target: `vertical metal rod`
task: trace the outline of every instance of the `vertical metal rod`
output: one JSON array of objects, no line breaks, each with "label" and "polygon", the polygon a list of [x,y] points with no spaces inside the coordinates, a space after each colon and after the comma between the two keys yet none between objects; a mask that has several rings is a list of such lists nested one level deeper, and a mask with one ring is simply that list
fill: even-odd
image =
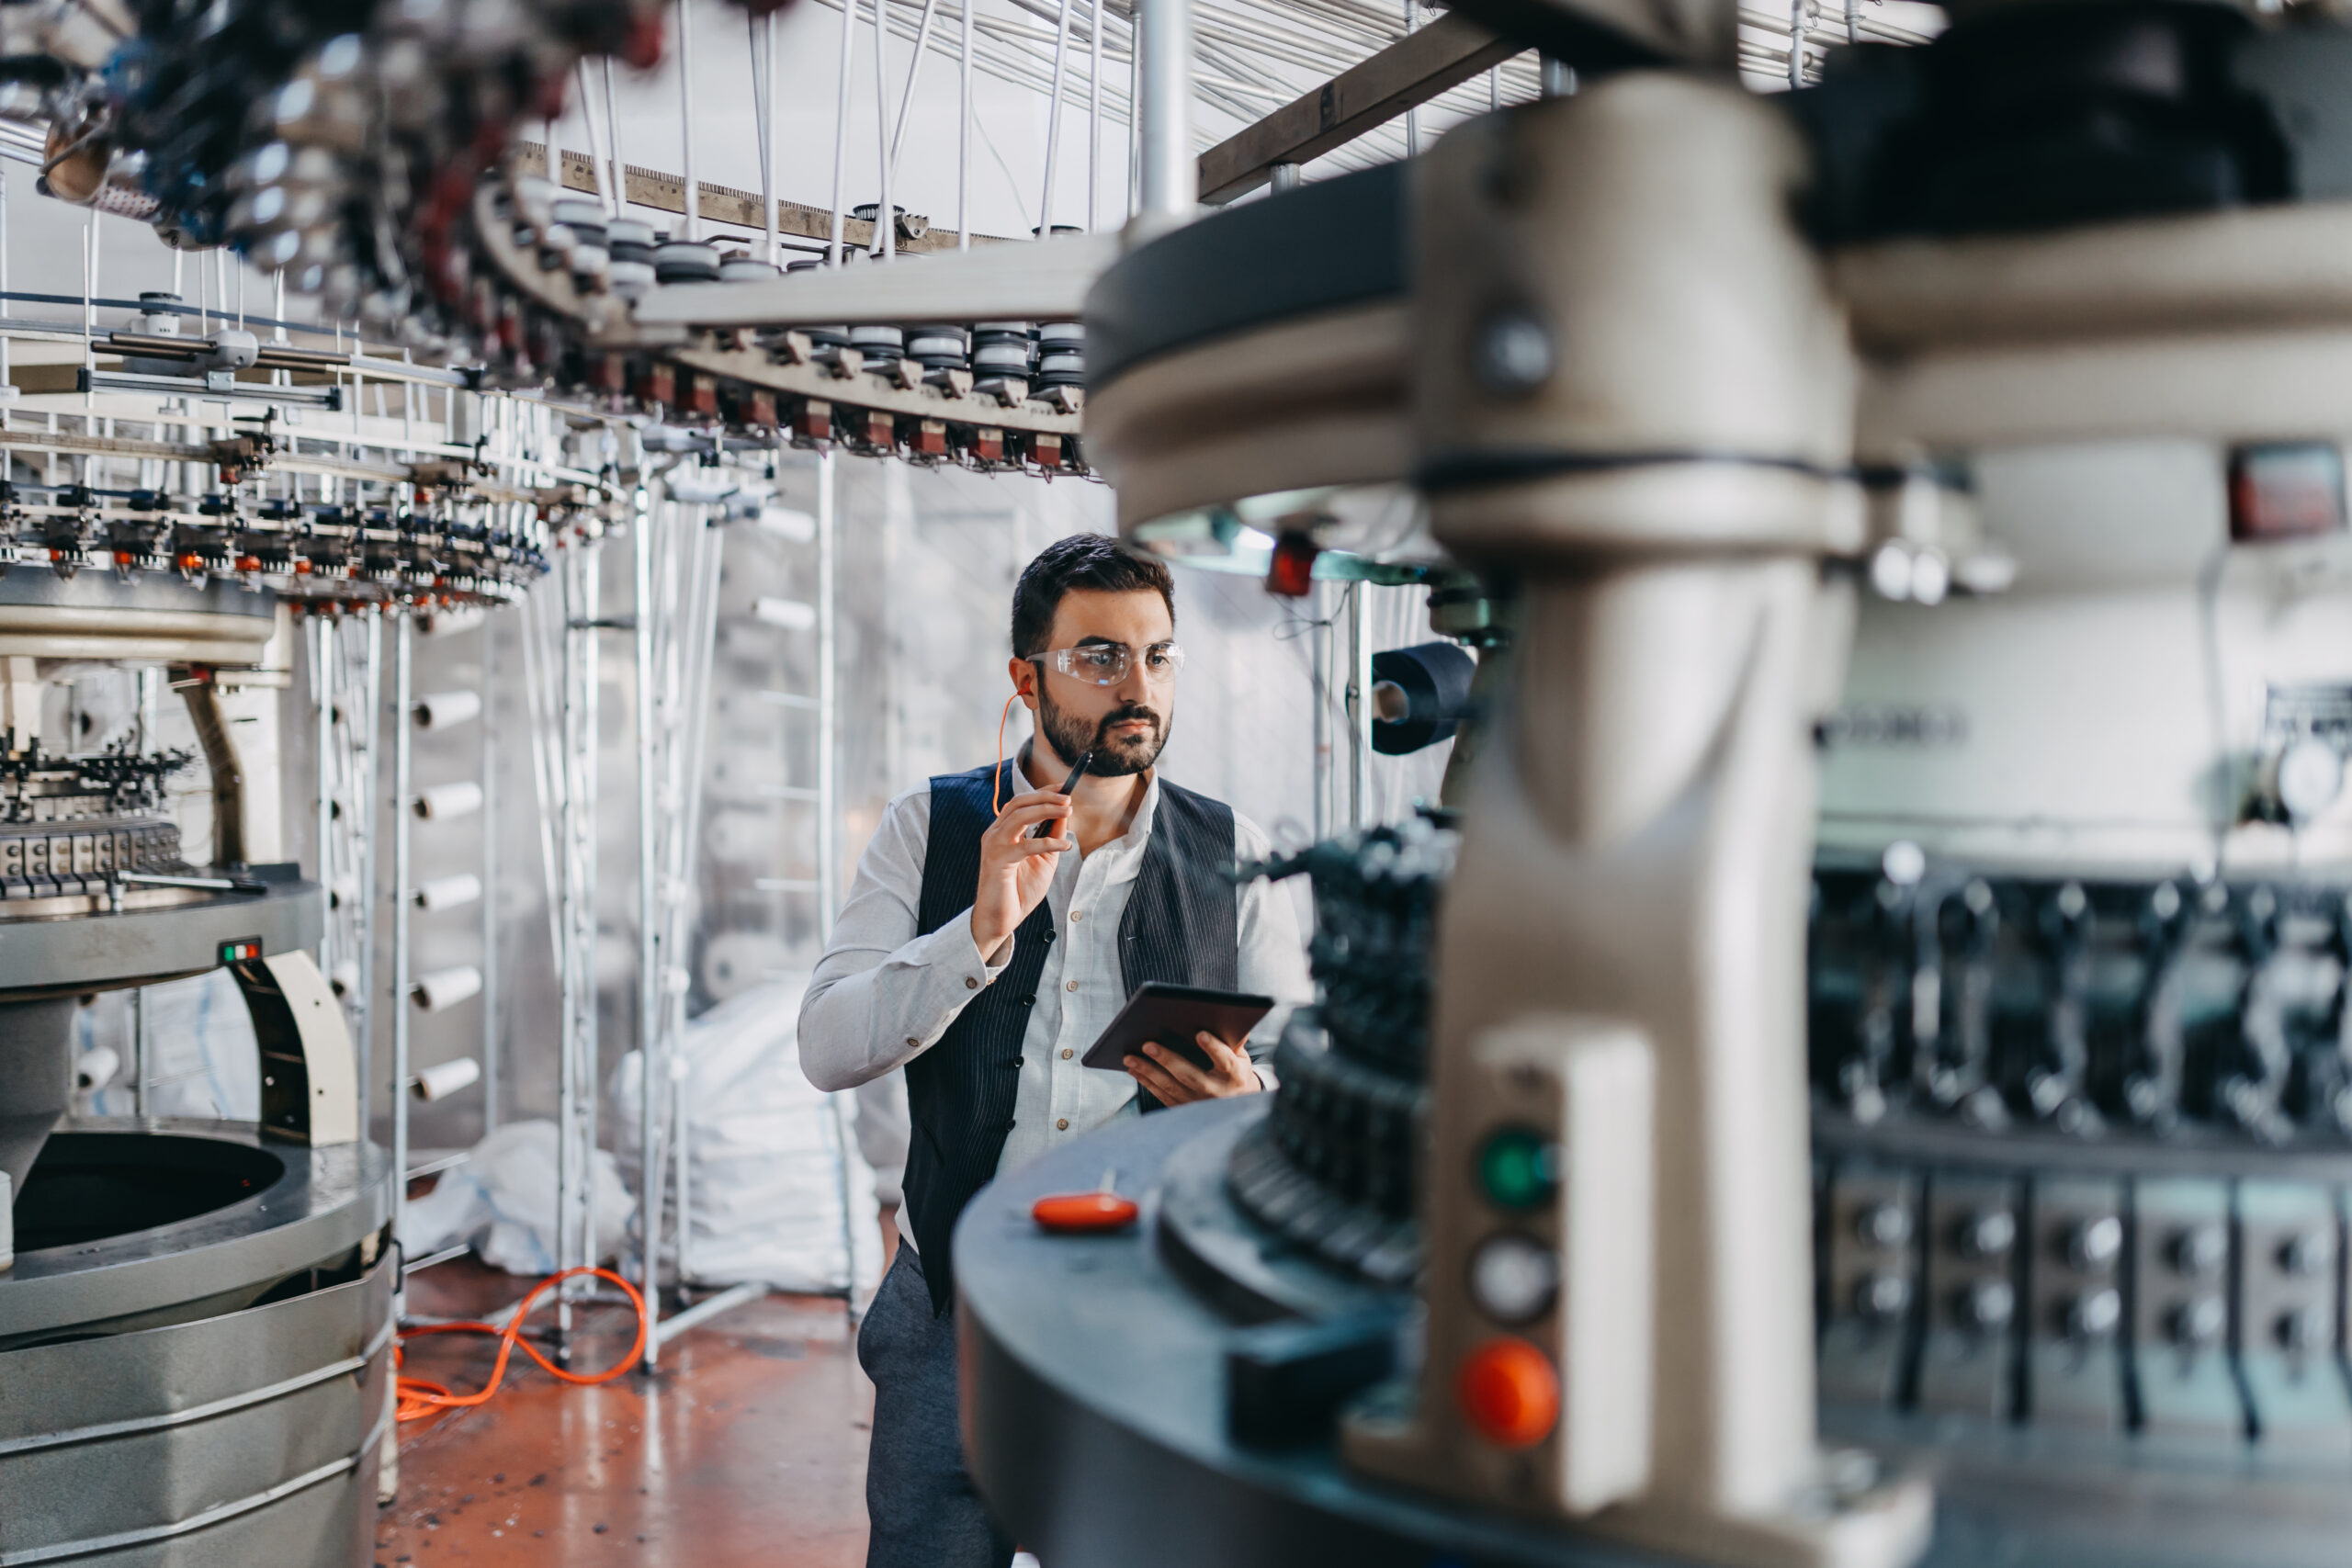
[{"label": "vertical metal rod", "polygon": [[1488,68],[1489,111],[1498,110],[1501,106],[1501,76],[1500,64]]},{"label": "vertical metal rod", "polygon": [[[411,906],[413,895],[411,838],[413,661],[413,618],[407,605],[394,609],[393,723],[394,727],[391,803],[393,810],[391,974],[391,1111],[394,1187],[392,1210],[395,1230],[404,1206],[409,1166],[409,1138]],[[402,1282],[395,1281],[396,1294],[405,1291]]]},{"label": "vertical metal rod", "polygon": [[920,17],[905,89],[900,101],[888,151],[890,171],[895,175],[907,123],[915,96],[921,69],[936,11],[937,0],[925,0]]},{"label": "vertical metal rod", "polygon": [[1313,702],[1312,726],[1313,836],[1317,842],[1331,837],[1332,762],[1333,759],[1331,659],[1333,629],[1331,623],[1330,595],[1328,585],[1318,581],[1312,583],[1306,605],[1312,620],[1309,640]]},{"label": "vertical metal rod", "polygon": [[483,1069],[483,1133],[496,1132],[503,1119],[503,1046],[501,1010],[501,938],[498,908],[501,852],[499,818],[502,791],[497,773],[499,754],[496,705],[500,688],[497,667],[496,615],[485,615],[481,626],[481,701],[480,773],[484,800],[481,832],[482,896],[481,919],[481,1048]]},{"label": "vertical metal rod", "polygon": [[1847,37],[1846,40],[1849,45],[1858,44],[1861,41],[1860,29],[1860,0],[1846,0],[1845,12]]},{"label": "vertical metal rod", "polygon": [[1140,210],[1141,141],[1140,137],[1141,68],[1139,17],[1136,9],[1142,0],[1132,0],[1128,25],[1129,79],[1126,123],[1127,134],[1127,153],[1126,215],[1131,220]]},{"label": "vertical metal rod", "polygon": [[627,166],[622,148],[619,118],[617,115],[613,61],[607,56],[603,62],[603,94],[605,105],[605,126],[610,175],[609,200],[612,211],[616,215],[625,211],[628,202],[626,180]]},{"label": "vertical metal rod", "polygon": [[[705,755],[723,533],[708,525],[707,514],[695,508],[687,539],[689,568],[684,649],[677,650],[685,668],[675,691],[683,711],[683,754],[675,757],[671,773],[677,794],[675,818],[681,826],[669,845],[663,958],[665,978],[685,949],[685,930],[699,838]],[[675,1276],[682,1288],[694,1279],[690,1125],[681,1074],[672,1071]],[[685,989],[683,985],[666,986],[664,1052],[674,1069],[684,1031]]]},{"label": "vertical metal rod", "polygon": [[754,69],[756,128],[759,141],[763,222],[767,243],[767,259],[772,265],[782,264],[779,211],[773,185],[778,151],[775,144],[775,128],[778,118],[775,97],[775,12],[772,10],[766,16],[750,21]]},{"label": "vertical metal rod", "polygon": [[[1407,157],[1417,156],[1419,151],[1419,119],[1417,107],[1407,109],[1405,119],[1405,139]],[[1417,30],[1419,0],[1403,0],[1403,36],[1408,38]]]},{"label": "vertical metal rod", "polygon": [[1058,0],[1055,52],[1049,96],[1048,120],[1045,155],[1044,187],[1039,211],[1039,227],[1035,237],[1041,241],[1051,237],[1053,231],[1052,216],[1056,184],[1066,59],[1069,35],[1070,0]]},{"label": "vertical metal rod", "polygon": [[335,814],[334,617],[321,613],[311,620],[311,696],[314,706],[316,873],[320,884],[328,890],[330,913],[323,926],[319,957],[322,971],[332,976],[334,964],[336,924],[334,910],[336,869],[334,851]]},{"label": "vertical metal rod", "polygon": [[[154,1075],[152,1047],[152,1018],[145,987],[134,987],[130,995],[134,1115],[143,1119],[151,1114],[151,1090]],[[142,755],[153,754],[160,744],[161,695],[164,671],[153,666],[141,666],[137,674],[139,750]]]},{"label": "vertical metal rod", "polygon": [[[558,627],[560,684],[557,698],[557,756],[560,853],[557,919],[560,1009],[557,1168],[558,1205],[555,1262],[560,1270],[572,1266],[577,1253],[572,1239],[577,1220],[574,1189],[580,1179],[575,1106],[579,1096],[580,976],[576,953],[578,877],[572,744],[577,727],[578,648],[582,636],[573,626],[594,610],[579,604],[579,557],[588,547],[582,545],[566,552],[559,563],[562,584]],[[558,1352],[562,1357],[570,1325],[569,1293],[558,1289]]]},{"label": "vertical metal rod", "polygon": [[[663,1097],[668,1089],[660,1049],[663,989],[659,927],[659,822],[655,784],[662,739],[657,721],[655,656],[660,609],[653,590],[654,515],[642,480],[634,491],[631,527],[634,601],[635,707],[639,953],[639,1184],[640,1281],[650,1322],[657,1318],[662,1196],[659,1179]],[[658,1363],[658,1342],[649,1334],[645,1362],[650,1369]]]},{"label": "vertical metal rod", "polygon": [[1549,55],[1540,55],[1540,95],[1547,99],[1571,96],[1577,91],[1577,76],[1574,69],[1564,62]]},{"label": "vertical metal rod", "polygon": [[875,252],[885,261],[895,258],[896,222],[891,186],[891,149],[888,138],[889,120],[887,85],[887,34],[886,0],[872,0],[875,37],[877,152],[879,165],[879,197],[876,209]]},{"label": "vertical metal rod", "polygon": [[[85,350],[84,366],[86,373],[95,374],[95,312],[93,301],[96,290],[96,212],[94,208],[89,214],[83,239],[85,332]],[[95,407],[95,389],[85,394],[85,410]]]},{"label": "vertical metal rod", "polygon": [[818,936],[820,948],[829,938],[836,905],[838,867],[836,852],[838,705],[836,670],[837,639],[836,570],[837,502],[836,454],[829,448],[820,458],[816,541],[818,574],[817,595],[818,671],[817,713],[817,831]]},{"label": "vertical metal rod", "polygon": [[1792,88],[1802,88],[1804,85],[1804,48],[1809,24],[1808,14],[1810,0],[1791,0],[1789,62],[1787,78]]},{"label": "vertical metal rod", "polygon": [[363,1129],[371,1125],[376,1006],[374,984],[378,915],[383,898],[377,882],[381,701],[381,609],[372,605],[365,611],[362,712],[353,717],[353,739],[364,747],[364,789],[355,790],[361,817],[356,827],[360,852],[359,988],[359,1058],[363,1068],[359,1082],[360,1122]]},{"label": "vertical metal rod", "polygon": [[[971,239],[970,190],[970,154],[973,131],[974,39],[974,9],[977,0],[960,0],[959,126],[957,147],[957,211],[958,250],[969,251]],[[0,183],[0,197],[5,197],[5,185]],[[5,241],[5,229],[0,229],[0,243]],[[0,361],[0,370],[5,370],[5,361]]]},{"label": "vertical metal rod", "polygon": [[699,240],[701,218],[695,134],[695,114],[691,0],[678,0],[678,59],[684,165],[683,175],[684,189],[684,238],[690,242]]},{"label": "vertical metal rod", "polygon": [[[603,152],[597,133],[586,62],[584,58],[574,66],[581,95],[581,111],[587,141],[592,179],[597,198],[608,216],[618,216],[618,206],[614,188],[616,178]],[[559,152],[551,144],[548,156],[549,178],[560,197],[563,189]]]},{"label": "vertical metal rod", "polygon": [[842,27],[839,48],[835,132],[833,154],[832,197],[828,261],[836,268],[843,264],[846,213],[844,202],[844,180],[848,111],[856,6],[856,0],[842,0]]},{"label": "vertical metal rod", "polygon": [[1370,780],[1372,704],[1371,663],[1373,655],[1368,581],[1359,581],[1350,585],[1349,600],[1351,825],[1359,829],[1371,824],[1373,818]]},{"label": "vertical metal rod", "polygon": [[1091,0],[1089,22],[1090,46],[1088,118],[1089,129],[1087,226],[1090,232],[1099,227],[1102,52],[1102,0]]},{"label": "vertical metal rod", "polygon": [[1300,183],[1301,164],[1290,162],[1281,162],[1273,164],[1270,170],[1270,187],[1274,193],[1296,189]]},{"label": "vertical metal rod", "polygon": [[[8,291],[8,267],[7,182],[5,168],[0,168],[0,296]],[[10,352],[9,339],[0,335],[0,389],[12,387],[9,355]],[[175,248],[174,254],[175,293],[178,287],[178,268],[180,254]],[[5,427],[5,411],[0,409],[0,427]],[[9,395],[5,389],[0,389],[0,398]]]},{"label": "vertical metal rod", "polygon": [[1190,110],[1193,48],[1190,0],[1137,0],[1140,21],[1136,47],[1140,82],[1140,217],[1158,221],[1189,220],[1197,204],[1197,159],[1191,142]]}]

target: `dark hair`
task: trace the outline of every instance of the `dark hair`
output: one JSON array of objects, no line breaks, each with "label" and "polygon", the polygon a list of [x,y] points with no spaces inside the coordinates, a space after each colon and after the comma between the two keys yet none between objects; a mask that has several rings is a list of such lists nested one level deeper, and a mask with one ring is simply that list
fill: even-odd
[{"label": "dark hair", "polygon": [[1057,540],[1040,552],[1022,570],[1013,593],[1011,626],[1012,646],[1015,657],[1027,658],[1045,650],[1060,601],[1071,591],[1125,592],[1157,591],[1166,603],[1172,626],[1175,615],[1173,580],[1167,567],[1157,559],[1127,553],[1114,539],[1101,535],[1077,534]]}]

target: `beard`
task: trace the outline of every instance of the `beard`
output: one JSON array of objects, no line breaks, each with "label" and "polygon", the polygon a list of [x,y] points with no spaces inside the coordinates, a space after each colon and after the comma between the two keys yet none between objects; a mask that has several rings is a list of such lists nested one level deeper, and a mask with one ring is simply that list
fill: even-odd
[{"label": "beard", "polygon": [[[1060,709],[1040,683],[1038,726],[1056,753],[1069,764],[1091,750],[1093,754],[1086,771],[1090,776],[1111,777],[1136,774],[1150,768],[1165,745],[1168,728],[1160,714],[1140,704],[1126,704],[1092,721]],[[1131,719],[1146,721],[1151,728],[1145,735],[1110,738],[1102,733],[1110,725]]]}]

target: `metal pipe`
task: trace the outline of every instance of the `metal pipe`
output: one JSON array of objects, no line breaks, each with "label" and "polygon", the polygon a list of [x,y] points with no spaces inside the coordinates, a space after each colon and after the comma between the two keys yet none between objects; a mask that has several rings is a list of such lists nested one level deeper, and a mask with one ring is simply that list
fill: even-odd
[{"label": "metal pipe", "polygon": [[1333,756],[1331,671],[1332,630],[1328,585],[1318,581],[1312,583],[1307,603],[1311,618],[1310,658],[1313,701],[1312,728],[1313,833],[1317,842],[1331,837],[1331,775]]},{"label": "metal pipe", "polygon": [[828,256],[829,264],[837,267],[843,264],[846,213],[844,203],[844,173],[847,121],[856,0],[842,0],[838,70],[831,214]]},{"label": "metal pipe", "polygon": [[399,606],[394,615],[394,709],[391,979],[391,1093],[393,1191],[392,1214],[395,1232],[406,1200],[410,1095],[404,1089],[411,1077],[410,984],[413,880],[410,804],[413,780],[413,744],[412,734],[413,616],[407,606]]},{"label": "metal pipe", "polygon": [[[659,821],[656,798],[656,775],[663,739],[657,722],[654,672],[660,608],[654,596],[652,567],[654,520],[648,492],[641,480],[634,491],[631,535],[635,609],[634,619],[638,891],[640,1206],[639,1210],[640,1281],[650,1319],[658,1319],[658,1262],[661,1238],[660,1136],[662,1097],[667,1087],[660,1074],[662,983],[659,931]],[[648,1341],[645,1355],[649,1369],[658,1364],[659,1337]]]},{"label": "metal pipe", "polygon": [[612,212],[616,216],[624,211],[628,203],[626,182],[626,165],[621,143],[620,122],[617,114],[613,62],[609,56],[603,61],[603,85],[605,107],[605,121],[610,177],[610,199]]},{"label": "metal pipe", "polygon": [[[152,1019],[145,987],[133,987],[130,998],[134,1115],[143,1120],[151,1114],[151,1089],[153,1077],[152,1048]],[[141,755],[153,754],[160,741],[161,695],[164,686],[164,671],[154,666],[141,666],[137,674],[139,747]]]},{"label": "metal pipe", "polygon": [[835,581],[837,485],[834,451],[829,449],[820,457],[816,540],[818,571],[817,811],[818,935],[820,947],[829,938],[836,905],[837,731],[836,654],[838,635]]},{"label": "metal pipe", "polygon": [[[576,63],[575,72],[581,94],[581,110],[587,141],[592,176],[598,199],[609,216],[617,216],[616,176],[599,147],[586,62],[584,58]],[[560,153],[551,141],[548,154],[548,176],[560,197],[562,190]]]},{"label": "metal pipe", "polygon": [[[957,180],[958,251],[969,251],[971,243],[970,194],[970,157],[973,126],[974,45],[974,0],[960,0],[959,115]],[[5,243],[5,229],[0,227],[0,243]],[[0,197],[5,197],[5,184],[0,184]],[[5,360],[0,360],[0,372],[5,372]],[[5,258],[0,256],[0,268],[5,266]]]},{"label": "metal pipe", "polygon": [[1564,62],[1549,55],[1543,55],[1540,65],[1540,89],[1542,97],[1552,98],[1572,96],[1577,90],[1577,76],[1573,68]]},{"label": "metal pipe", "polygon": [[767,258],[771,265],[781,264],[781,238],[773,181],[777,152],[773,141],[775,120],[775,12],[770,11],[765,17],[747,19],[752,52],[756,131],[759,146],[763,223],[767,238]]},{"label": "metal pipe", "polygon": [[1276,193],[1295,189],[1300,184],[1301,165],[1295,163],[1283,162],[1272,164],[1270,170],[1270,188]]},{"label": "metal pipe", "polygon": [[375,1000],[374,981],[378,912],[382,899],[377,885],[377,826],[381,699],[381,609],[372,605],[365,611],[362,716],[353,716],[352,732],[355,744],[364,748],[364,789],[358,790],[360,819],[355,824],[361,862],[359,879],[361,897],[358,939],[359,987],[360,1123],[364,1129],[371,1125]]},{"label": "metal pipe", "polygon": [[732,1308],[765,1297],[770,1288],[762,1281],[746,1281],[729,1288],[678,1314],[658,1325],[647,1347],[647,1363],[651,1365],[655,1345],[665,1342]]},{"label": "metal pipe", "polygon": [[1102,0],[1091,0],[1090,14],[1089,130],[1087,229],[1091,231],[1099,227],[1102,101],[1101,82],[1102,60]]},{"label": "metal pipe", "polygon": [[1847,28],[1847,41],[1849,45],[1858,44],[1861,39],[1860,17],[1860,0],[1846,0],[1845,14]]},{"label": "metal pipe", "polygon": [[1048,120],[1045,154],[1044,189],[1041,198],[1037,240],[1050,239],[1053,231],[1052,220],[1066,62],[1069,39],[1070,0],[1058,0],[1055,47],[1049,91]]},{"label": "metal pipe", "polygon": [[[1405,118],[1405,148],[1408,158],[1417,156],[1419,151],[1419,126],[1418,107],[1408,108]],[[1403,0],[1403,37],[1408,38],[1418,29],[1418,0]]]},{"label": "metal pipe", "polygon": [[938,0],[925,0],[917,28],[905,91],[900,102],[888,148],[888,159],[891,171],[895,174],[908,118],[913,103],[920,73]]},{"label": "metal pipe", "polygon": [[887,21],[884,0],[872,0],[875,35],[875,74],[876,92],[876,127],[880,187],[876,218],[876,252],[885,262],[895,258],[896,220],[891,190],[891,151],[888,138],[888,112],[887,86]]},{"label": "metal pipe", "polygon": [[1198,197],[1197,159],[1191,143],[1192,33],[1190,0],[1136,0],[1140,20],[1136,45],[1140,95],[1140,204],[1138,216],[1148,220],[1184,221],[1192,218]]},{"label": "metal pipe", "polygon": [[1809,26],[1808,10],[1810,0],[1791,0],[1791,39],[1788,60],[1788,80],[1792,89],[1804,86],[1804,61],[1805,41]]},{"label": "metal pipe", "polygon": [[1374,818],[1370,779],[1372,708],[1371,691],[1372,632],[1370,623],[1369,583],[1361,580],[1349,586],[1349,679],[1351,827],[1360,829],[1372,824]]},{"label": "metal pipe", "polygon": [[500,862],[500,802],[503,796],[496,773],[499,755],[496,703],[499,691],[496,637],[499,616],[485,615],[481,625],[483,719],[481,725],[480,774],[484,801],[481,814],[481,1056],[483,1066],[483,1129],[485,1135],[497,1130],[503,1119],[503,1081],[500,984],[501,975],[498,903]]},{"label": "metal pipe", "polygon": [[[334,827],[335,762],[334,720],[334,618],[322,613],[311,618],[311,694],[314,705],[316,864],[318,880],[330,893],[330,914],[323,923],[319,956],[322,973],[334,974],[336,919],[332,908],[332,893],[335,885]],[[149,750],[142,723],[141,750]]]},{"label": "metal pipe", "polygon": [[691,0],[678,0],[678,56],[684,167],[684,238],[690,243],[700,239],[699,191],[694,130],[695,108],[693,87]]}]

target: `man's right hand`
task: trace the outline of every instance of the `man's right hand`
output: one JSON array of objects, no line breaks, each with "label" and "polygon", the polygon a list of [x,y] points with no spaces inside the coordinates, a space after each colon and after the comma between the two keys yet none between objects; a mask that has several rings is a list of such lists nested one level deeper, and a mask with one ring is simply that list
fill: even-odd
[{"label": "man's right hand", "polygon": [[1075,839],[1065,837],[1025,837],[1038,823],[1060,818],[1053,830],[1067,833],[1070,797],[1052,791],[1038,791],[1015,796],[981,837],[981,861],[971,919],[973,940],[985,963],[992,965],[1023,920],[1044,900],[1054,878],[1058,852],[1075,848]]}]

